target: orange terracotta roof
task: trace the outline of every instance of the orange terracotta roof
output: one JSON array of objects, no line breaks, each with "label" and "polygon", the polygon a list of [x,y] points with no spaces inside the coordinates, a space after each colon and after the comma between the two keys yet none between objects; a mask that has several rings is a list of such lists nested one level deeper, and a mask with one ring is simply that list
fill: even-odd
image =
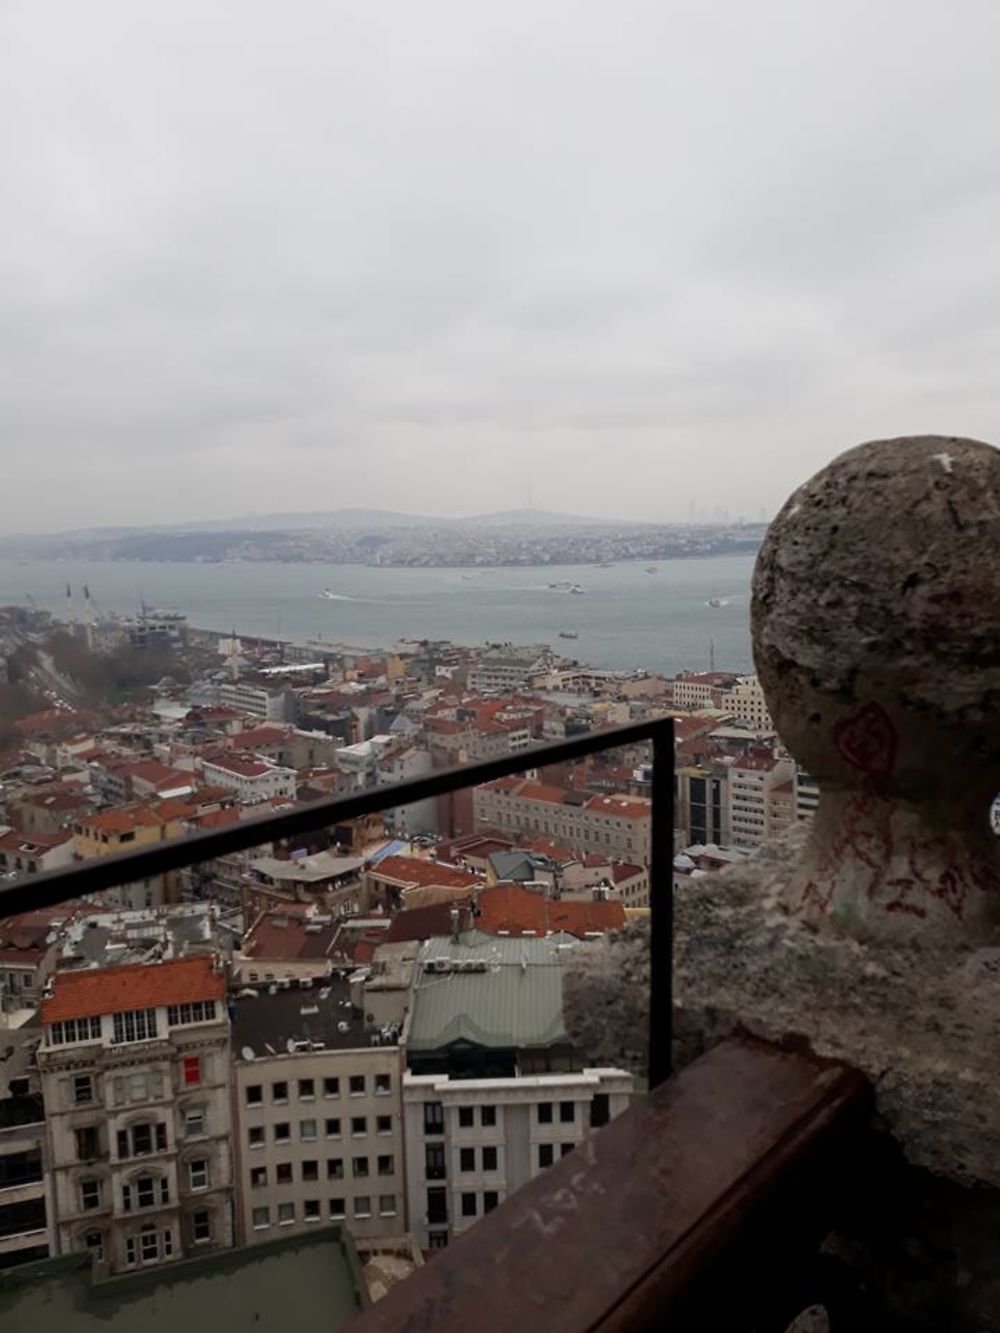
[{"label": "orange terracotta roof", "polygon": [[482,891],[478,897],[479,914],[475,923],[478,929],[494,934],[502,930],[514,935],[522,934],[526,931],[539,935],[560,931],[580,936],[594,932],[605,932],[624,926],[626,918],[623,904],[609,899],[585,901],[547,900],[540,894],[515,884],[502,884]]},{"label": "orange terracotta roof", "polygon": [[522,798],[556,804],[565,804],[566,792],[564,788],[529,781],[524,783],[517,794]]},{"label": "orange terracotta roof", "polygon": [[122,806],[110,809],[91,816],[81,821],[84,830],[111,833],[125,833],[142,826],[149,827],[161,825],[161,819],[145,806]]},{"label": "orange terracotta roof", "polygon": [[476,876],[448,865],[405,856],[391,856],[383,858],[369,873],[379,879],[386,879],[405,886],[438,886],[454,888],[469,888],[480,882]]},{"label": "orange terracotta roof", "polygon": [[651,817],[651,803],[639,799],[616,795],[594,796],[585,803],[585,808],[589,811],[597,812],[613,817],[633,819],[647,819]]},{"label": "orange terracotta roof", "polygon": [[210,955],[150,964],[137,964],[107,968],[57,972],[53,979],[53,995],[42,1000],[41,1022],[49,1023],[76,1018],[211,999],[223,1000],[226,987],[224,974],[213,970],[213,959]]}]

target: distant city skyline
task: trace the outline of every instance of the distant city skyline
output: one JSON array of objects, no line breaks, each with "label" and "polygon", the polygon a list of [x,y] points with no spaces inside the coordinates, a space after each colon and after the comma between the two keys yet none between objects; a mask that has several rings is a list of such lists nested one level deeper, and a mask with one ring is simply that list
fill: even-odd
[{"label": "distant city skyline", "polygon": [[211,6],[102,0],[95,6],[10,0],[0,12],[0,166],[7,186],[0,224],[0,429],[4,468],[0,528],[7,533],[188,522],[264,512],[359,506],[449,517],[522,507],[657,523],[773,514],[793,488],[842,450],[871,437],[929,432],[992,438],[1000,415],[1000,250],[1000,120],[995,113],[996,6],[973,0],[948,8],[851,0],[819,10],[780,0],[753,5],[512,3],[357,6],[338,0],[219,0]]}]

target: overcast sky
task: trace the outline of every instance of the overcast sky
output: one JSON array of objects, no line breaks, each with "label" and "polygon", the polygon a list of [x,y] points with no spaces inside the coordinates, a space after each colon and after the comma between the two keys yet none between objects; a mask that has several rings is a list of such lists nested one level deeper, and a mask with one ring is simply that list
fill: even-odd
[{"label": "overcast sky", "polygon": [[831,456],[862,438],[927,430],[996,439],[1000,398],[1000,8],[994,0],[839,0],[835,3],[654,0],[0,0],[0,437],[3,453],[0,524],[6,532],[362,505],[450,515],[522,506],[657,520],[728,510],[758,517]]}]

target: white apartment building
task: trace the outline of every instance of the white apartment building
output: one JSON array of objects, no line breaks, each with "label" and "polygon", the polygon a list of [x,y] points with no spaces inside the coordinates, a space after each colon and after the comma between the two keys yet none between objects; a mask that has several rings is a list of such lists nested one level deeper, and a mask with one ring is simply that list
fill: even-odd
[{"label": "white apartment building", "polygon": [[545,648],[540,647],[536,650],[528,649],[487,654],[471,667],[468,676],[468,688],[473,694],[501,694],[516,693],[532,689],[534,678],[546,670],[548,665],[548,654]]},{"label": "white apartment building", "polygon": [[225,977],[217,958],[201,956],[158,963],[57,972],[41,1005],[43,1036],[37,1058],[46,1112],[52,1222],[58,1253],[86,1250],[110,1273],[119,1273],[232,1246],[232,1178],[229,1145],[229,1023],[225,1005]]},{"label": "white apartment building", "polygon": [[351,1005],[349,983],[332,977],[321,983],[271,987],[237,999],[233,1027],[234,1152],[237,1177],[237,1232],[240,1244],[254,1244],[296,1231],[338,1222],[363,1239],[397,1236],[406,1231],[404,1168],[400,1096],[402,1068],[397,1029],[366,1029],[362,1013]]},{"label": "white apartment building", "polygon": [[676,676],[672,684],[672,700],[675,708],[690,711],[715,707],[724,693],[732,688],[737,682],[739,678],[731,674],[719,672],[683,672]]},{"label": "white apartment building", "polygon": [[756,747],[735,761],[729,769],[730,822],[733,845],[738,848],[753,848],[783,834],[795,820],[794,763],[790,758],[778,758],[768,747]]},{"label": "white apartment building", "polygon": [[233,791],[241,804],[254,804],[277,798],[294,800],[297,789],[296,771],[272,764],[263,759],[248,755],[217,755],[202,761],[202,771],[207,782]]},{"label": "white apartment building", "polygon": [[803,769],[796,765],[795,780],[795,797],[796,817],[800,820],[806,820],[812,818],[819,804],[820,790],[817,781]]},{"label": "white apartment building", "polygon": [[297,714],[297,699],[293,691],[285,686],[261,683],[246,679],[222,682],[214,689],[214,701],[248,715],[275,722],[294,722]]},{"label": "white apartment building", "polygon": [[741,678],[725,695],[725,705],[736,719],[750,725],[759,733],[772,733],[774,729],[762,687],[756,675]]},{"label": "white apartment building", "polygon": [[446,1076],[405,1074],[403,1087],[409,1226],[419,1248],[441,1248],[555,1161],[573,1150],[591,1129],[597,1129],[627,1109],[633,1090],[633,1077],[623,1070],[595,1068],[577,1072],[491,1079],[456,1079]]}]

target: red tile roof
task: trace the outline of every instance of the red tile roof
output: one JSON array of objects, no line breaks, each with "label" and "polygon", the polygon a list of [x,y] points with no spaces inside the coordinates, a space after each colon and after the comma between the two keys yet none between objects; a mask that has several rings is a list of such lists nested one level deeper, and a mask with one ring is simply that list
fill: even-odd
[{"label": "red tile roof", "polygon": [[611,796],[593,796],[584,804],[587,810],[614,817],[632,819],[647,819],[651,817],[651,803],[640,799],[617,795]]},{"label": "red tile roof", "polygon": [[339,922],[315,923],[320,929],[306,930],[311,919],[293,909],[278,909],[261,914],[244,940],[242,952],[246,957],[256,960],[297,961],[319,960],[329,956],[340,927]]},{"label": "red tile roof", "polygon": [[81,821],[82,827],[88,832],[92,831],[119,834],[132,831],[140,827],[151,827],[160,826],[163,821],[146,806],[120,806],[89,816]]},{"label": "red tile roof", "polygon": [[385,879],[404,886],[438,886],[458,888],[472,887],[480,882],[475,875],[448,865],[405,856],[390,856],[382,859],[377,866],[370,868],[369,874],[378,879]]},{"label": "red tile roof", "polygon": [[465,930],[472,924],[467,903],[457,901],[438,903],[405,909],[397,913],[393,918],[386,936],[386,942],[424,941],[435,936],[449,935],[452,929],[451,911],[455,907],[460,913],[460,927]]},{"label": "red tile roof", "polygon": [[223,1000],[227,984],[223,972],[213,970],[214,960],[208,955],[159,963],[130,965],[107,968],[57,972],[53,979],[53,994],[42,1001],[41,1018],[43,1023],[204,1000]]},{"label": "red tile roof", "polygon": [[526,931],[539,935],[559,931],[581,936],[594,932],[606,932],[623,926],[627,918],[622,903],[608,899],[585,901],[546,900],[542,895],[515,884],[502,884],[482,891],[478,898],[479,915],[475,923],[478,929],[494,934],[504,931],[516,936]]}]

